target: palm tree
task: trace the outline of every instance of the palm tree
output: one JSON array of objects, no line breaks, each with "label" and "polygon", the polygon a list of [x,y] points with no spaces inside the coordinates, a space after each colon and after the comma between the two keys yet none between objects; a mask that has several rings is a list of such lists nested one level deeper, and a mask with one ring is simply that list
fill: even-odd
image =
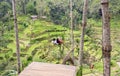
[{"label": "palm tree", "polygon": [[103,61],[104,64],[103,65],[104,67],[103,76],[110,76],[110,67],[111,53],[112,48],[111,44],[110,35],[110,22],[109,9],[108,10],[109,4],[108,6],[109,1],[107,0],[101,0],[101,4],[102,14],[102,22],[103,28],[102,26],[103,31],[102,36],[102,47]]},{"label": "palm tree", "polygon": [[20,59],[20,50],[19,45],[18,32],[17,20],[16,13],[16,4],[15,0],[12,0],[13,13],[14,19],[14,28],[15,32],[16,44],[16,48],[17,60],[18,64],[17,65],[17,69],[19,75],[20,72],[20,64],[21,66]]}]

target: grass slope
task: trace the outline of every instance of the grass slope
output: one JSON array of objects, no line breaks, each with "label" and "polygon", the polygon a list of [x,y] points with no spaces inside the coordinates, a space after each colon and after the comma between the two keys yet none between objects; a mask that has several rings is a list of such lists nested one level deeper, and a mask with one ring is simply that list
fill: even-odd
[{"label": "grass slope", "polygon": [[[22,17],[18,17],[19,35],[21,55],[20,54],[21,58],[22,68],[26,67],[27,65],[33,61],[46,62],[59,64],[61,63],[63,58],[67,53],[69,50],[70,52],[70,31],[68,28],[64,27],[61,25],[56,25],[50,22],[45,21],[41,20],[36,20],[34,21],[30,19],[31,18],[24,16],[20,16]],[[86,29],[85,41],[84,54],[84,66],[83,73],[85,76],[89,76],[91,74],[97,75],[97,74],[101,75],[102,73],[103,68],[102,58],[101,60],[102,54],[101,47],[102,29],[102,25],[100,20],[97,21],[92,19],[89,19],[88,21],[88,25]],[[3,76],[10,74],[12,69],[12,74],[14,73],[15,75],[16,71],[16,53],[15,42],[14,33],[12,29],[9,36],[8,36],[10,40],[13,40],[7,45],[7,49],[3,48],[4,50],[0,55],[0,74]],[[118,71],[119,69],[116,63],[118,61],[120,61],[120,55],[119,57],[120,50],[118,46],[120,45],[120,36],[119,32],[120,32],[119,28],[120,28],[119,24],[120,24],[118,21],[113,21],[115,20],[111,21],[111,39],[113,48],[112,53],[112,55],[111,60],[112,58],[111,65],[114,70],[110,70],[112,71],[112,76],[113,76],[120,72]],[[75,57],[78,58],[79,45],[80,37],[80,30],[74,30],[75,42],[75,47],[76,45],[75,52]],[[63,39],[64,41],[64,45],[60,46],[51,44],[51,40],[54,38],[56,38],[59,37]],[[95,66],[93,70],[89,69],[89,65],[91,64],[95,64],[93,65]],[[12,76],[11,74],[10,76]]]}]

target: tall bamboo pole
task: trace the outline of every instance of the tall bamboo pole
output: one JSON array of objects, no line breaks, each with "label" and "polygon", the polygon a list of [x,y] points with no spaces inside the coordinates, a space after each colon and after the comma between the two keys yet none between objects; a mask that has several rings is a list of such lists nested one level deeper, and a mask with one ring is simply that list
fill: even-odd
[{"label": "tall bamboo pole", "polygon": [[70,34],[71,32],[70,38],[71,36],[71,45],[72,55],[73,63],[74,61],[74,40],[73,27],[73,0],[70,0],[70,27],[71,31]]},{"label": "tall bamboo pole", "polygon": [[17,19],[16,12],[16,1],[14,0],[12,0],[12,6],[13,10],[14,22],[14,28],[15,34],[16,44],[16,48],[17,60],[17,67],[18,75],[20,72],[20,64],[21,66],[20,57],[20,51],[19,44],[18,31]]}]

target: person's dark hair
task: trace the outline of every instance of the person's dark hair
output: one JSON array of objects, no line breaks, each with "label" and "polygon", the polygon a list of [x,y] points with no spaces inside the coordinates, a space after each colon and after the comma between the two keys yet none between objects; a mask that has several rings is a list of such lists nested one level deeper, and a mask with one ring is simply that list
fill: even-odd
[{"label": "person's dark hair", "polygon": [[54,38],[51,40],[55,41],[57,39]]},{"label": "person's dark hair", "polygon": [[60,41],[58,37],[56,40],[59,45],[60,43]]}]

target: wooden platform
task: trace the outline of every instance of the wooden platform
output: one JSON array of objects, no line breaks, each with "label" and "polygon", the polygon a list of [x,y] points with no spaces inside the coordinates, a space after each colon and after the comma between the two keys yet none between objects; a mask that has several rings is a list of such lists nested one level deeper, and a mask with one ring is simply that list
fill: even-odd
[{"label": "wooden platform", "polygon": [[33,62],[21,72],[19,76],[76,76],[76,67],[75,66],[71,66],[58,64],[51,64],[45,63]]}]

